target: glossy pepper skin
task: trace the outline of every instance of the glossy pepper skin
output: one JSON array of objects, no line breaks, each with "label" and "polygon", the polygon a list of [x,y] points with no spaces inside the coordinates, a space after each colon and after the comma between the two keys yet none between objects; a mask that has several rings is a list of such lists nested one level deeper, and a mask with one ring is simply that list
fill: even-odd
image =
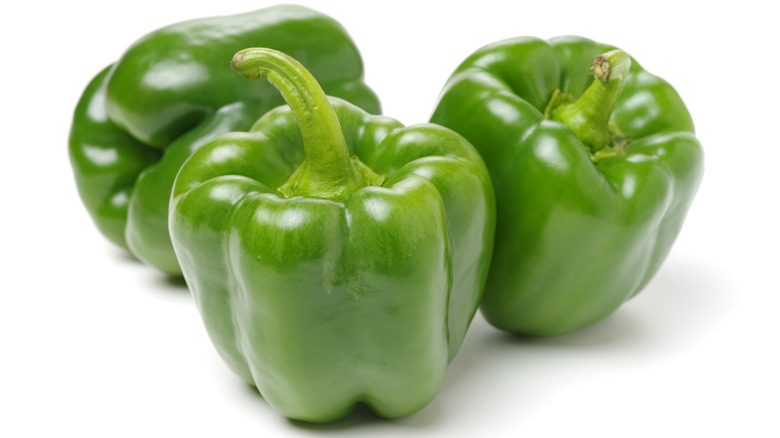
[{"label": "glossy pepper skin", "polygon": [[399,417],[418,411],[434,397],[476,311],[487,274],[495,223],[495,203],[487,169],[476,151],[460,135],[439,126],[428,124],[405,127],[391,118],[371,115],[341,99],[326,97],[312,76],[291,58],[270,49],[248,49],[237,53],[233,67],[248,79],[264,76],[280,90],[288,104],[268,112],[247,132],[228,133],[213,139],[193,154],[182,167],[173,189],[170,212],[171,236],[185,276],[214,345],[232,370],[257,387],[269,404],[287,417],[313,422],[327,422],[342,418],[361,402],[383,417]]},{"label": "glossy pepper skin", "polygon": [[329,94],[343,98],[375,114],[381,109],[375,94],[362,82],[363,66],[357,48],[344,29],[333,19],[305,7],[284,5],[238,15],[192,20],[162,28],[139,39],[118,60],[95,77],[84,92],[74,114],[69,143],[71,162],[81,198],[99,230],[112,242],[127,249],[141,260],[171,275],[182,275],[168,235],[168,203],[175,176],[184,160],[208,139],[224,132],[248,129],[263,113],[284,102],[269,84],[261,82],[251,83],[235,75],[229,68],[230,59],[236,51],[251,45],[266,45],[292,54],[314,73]]},{"label": "glossy pepper skin", "polygon": [[[481,308],[486,319],[497,328],[529,335],[546,336],[568,333],[599,321],[643,289],[662,264],[680,230],[703,174],[703,154],[690,116],[677,92],[666,82],[644,70],[624,53],[620,61],[622,73],[603,83],[588,75],[592,60],[602,54],[613,56],[612,47],[579,37],[560,37],[548,41],[532,38],[515,38],[485,46],[467,58],[455,71],[443,89],[431,121],[459,132],[477,148],[489,169],[496,193],[497,211],[496,245]],[[559,111],[553,99],[562,95],[569,106]],[[589,118],[601,120],[600,124],[582,123]],[[588,98],[580,97],[592,88]]]}]

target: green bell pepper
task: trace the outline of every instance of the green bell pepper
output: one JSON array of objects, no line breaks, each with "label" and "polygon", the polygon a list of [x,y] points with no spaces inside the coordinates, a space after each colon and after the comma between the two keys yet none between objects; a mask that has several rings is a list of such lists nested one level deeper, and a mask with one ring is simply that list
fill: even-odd
[{"label": "green bell pepper", "polygon": [[371,115],[341,99],[327,98],[313,77],[291,57],[269,49],[247,49],[237,53],[232,66],[250,80],[262,75],[278,88],[289,105],[269,111],[250,130],[217,136],[191,155],[180,170],[173,188],[170,211],[170,230],[177,256],[213,344],[232,370],[257,387],[271,406],[290,418],[322,423],[342,418],[362,401],[382,417],[400,417],[424,407],[435,395],[477,309],[489,265],[495,221],[495,202],[489,175],[478,153],[460,135],[431,123],[406,128],[391,118]]},{"label": "green bell pepper", "polygon": [[[547,41],[531,38],[515,38],[488,45],[473,53],[457,68],[444,87],[431,121],[459,132],[473,144],[486,162],[496,191],[497,213],[496,244],[481,309],[487,320],[497,328],[530,335],[547,336],[571,332],[601,320],[642,289],[661,266],[679,232],[703,175],[703,154],[691,118],[678,94],[668,83],[644,70],[624,52],[583,38],[563,37]],[[595,79],[588,80],[590,66]]]},{"label": "green bell pepper", "polygon": [[273,7],[239,15],[193,20],[168,26],[146,35],[131,46],[114,65],[103,70],[88,86],[75,110],[70,137],[69,152],[80,196],[97,227],[111,242],[128,249],[138,258],[172,275],[182,275],[168,235],[168,203],[175,176],[184,160],[208,139],[224,132],[248,129],[264,112],[284,102],[268,83],[250,83],[234,75],[226,65],[235,52],[250,45],[264,45],[282,50],[300,59],[317,77],[327,92],[350,101],[372,113],[380,113],[377,97],[362,81],[362,60],[354,43],[336,21],[308,8],[287,5]]}]

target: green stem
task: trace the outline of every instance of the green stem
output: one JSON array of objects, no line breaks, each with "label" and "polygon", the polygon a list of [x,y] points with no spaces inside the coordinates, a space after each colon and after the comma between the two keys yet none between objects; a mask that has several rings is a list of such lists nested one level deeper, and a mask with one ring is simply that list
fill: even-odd
[{"label": "green stem", "polygon": [[570,103],[565,103],[553,108],[548,108],[549,118],[563,123],[570,127],[590,150],[591,154],[611,145],[611,138],[615,136],[610,129],[610,118],[622,90],[631,65],[630,56],[621,50],[613,50],[597,57],[592,61],[591,72],[595,78],[593,82],[585,91],[580,98]]},{"label": "green stem", "polygon": [[283,53],[269,48],[247,48],[236,53],[231,64],[234,70],[248,79],[253,80],[264,77],[280,92],[292,111],[301,133],[304,152],[304,162],[278,190],[286,197],[302,195],[337,200],[343,200],[356,189],[369,185],[380,185],[384,178],[374,173],[355,158],[350,160],[349,151],[337,117],[326,95],[314,77],[298,61]]}]

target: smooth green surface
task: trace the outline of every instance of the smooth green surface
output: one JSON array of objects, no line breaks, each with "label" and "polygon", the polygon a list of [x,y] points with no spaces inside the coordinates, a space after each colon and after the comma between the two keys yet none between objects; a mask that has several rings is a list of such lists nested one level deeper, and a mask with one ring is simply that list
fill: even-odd
[{"label": "smooth green surface", "polygon": [[285,51],[295,57],[314,74],[328,94],[346,99],[372,113],[380,113],[379,103],[374,93],[362,82],[363,66],[357,48],[341,26],[331,18],[305,7],[284,5],[237,15],[194,20],[168,26],[144,36],[131,46],[114,65],[101,72],[87,87],[75,111],[69,143],[71,162],[81,198],[100,231],[111,241],[130,250],[136,257],[172,275],[182,275],[167,232],[168,200],[175,176],[184,160],[208,139],[225,132],[248,129],[259,116],[284,102],[278,93],[265,81],[250,82],[236,75],[230,68],[230,60],[237,51],[248,46],[261,45]]},{"label": "smooth green surface", "polygon": [[[361,402],[383,417],[398,417],[412,414],[430,402],[443,382],[448,361],[456,354],[477,308],[489,266],[495,222],[495,200],[486,167],[476,151],[459,134],[432,124],[404,127],[394,119],[372,115],[341,99],[323,100],[315,81],[263,49],[251,52],[263,62],[235,66],[250,77],[260,64],[290,104],[270,111],[249,130],[217,136],[194,153],[181,168],[171,197],[170,233],[185,276],[214,345],[232,370],[257,387],[269,404],[288,417],[313,422],[327,422],[342,418]],[[347,157],[357,156],[368,169],[387,178],[381,186],[345,184],[340,177],[328,182],[322,175],[343,175],[353,163]],[[279,190],[294,174],[319,181],[315,192],[283,194]]]},{"label": "smooth green surface", "polygon": [[547,336],[571,332],[603,319],[646,285],[664,261],[679,231],[699,185],[703,171],[703,152],[694,134],[693,122],[677,92],[665,81],[645,71],[633,60],[610,120],[629,139],[624,151],[593,161],[586,146],[568,126],[545,118],[543,112],[557,90],[579,98],[594,79],[588,74],[593,58],[614,48],[579,37],[560,37],[548,41],[532,38],[515,38],[485,46],[467,58],[450,77],[441,95],[431,121],[459,132],[477,148],[489,169],[496,194],[497,211],[496,244],[481,309],[488,322],[499,328],[529,335]]}]

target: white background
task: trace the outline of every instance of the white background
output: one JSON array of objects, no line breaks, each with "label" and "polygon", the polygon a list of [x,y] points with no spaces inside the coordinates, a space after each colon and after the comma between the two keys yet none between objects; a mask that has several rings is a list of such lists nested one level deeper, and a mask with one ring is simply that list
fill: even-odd
[{"label": "white background", "polygon": [[73,1],[63,2],[4,2],[0,9],[1,64],[0,252],[0,436],[162,437],[173,436],[206,437],[388,436],[603,437],[779,436],[780,395],[778,349],[780,303],[777,168],[780,161],[777,12],[770,12],[770,2],[596,1],[429,2],[396,0],[375,2],[301,1],[338,19],[348,29],[364,56],[367,81],[382,98],[384,113],[409,124],[427,121],[444,81],[461,60],[483,44],[514,36],[582,35],[625,48],[648,69],[672,83],[687,103],[706,153],[706,171],[701,189],[670,257],[645,291],[603,322],[574,334],[548,339],[521,339],[493,330],[478,314],[439,394],[429,406],[408,418],[389,421],[361,411],[334,425],[314,426],[286,420],[222,364],[206,335],[186,287],[133,260],[99,235],[77,197],[66,148],[72,110],[88,81],[143,33],[185,19],[242,12],[274,4],[260,1],[172,2],[161,1]]}]

